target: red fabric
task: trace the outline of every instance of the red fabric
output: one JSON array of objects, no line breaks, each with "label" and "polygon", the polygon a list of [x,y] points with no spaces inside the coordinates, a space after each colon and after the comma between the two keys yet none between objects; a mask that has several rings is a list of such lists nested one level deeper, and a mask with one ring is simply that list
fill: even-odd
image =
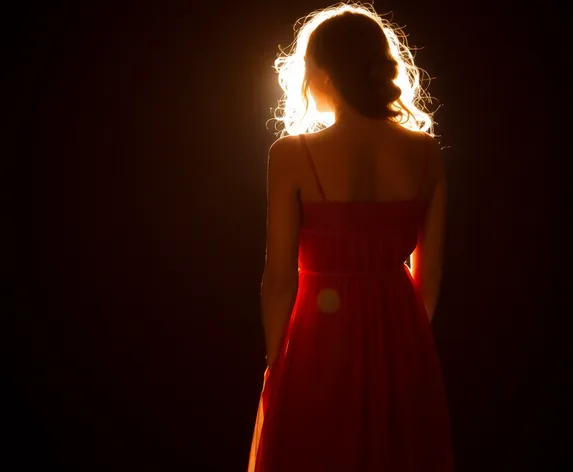
[{"label": "red fabric", "polygon": [[283,340],[281,351],[271,371],[266,371],[253,438],[249,472],[453,472],[449,415],[440,364],[428,318],[405,261],[414,249],[424,210],[417,200],[398,202],[323,202],[302,204],[299,252],[299,291]]}]

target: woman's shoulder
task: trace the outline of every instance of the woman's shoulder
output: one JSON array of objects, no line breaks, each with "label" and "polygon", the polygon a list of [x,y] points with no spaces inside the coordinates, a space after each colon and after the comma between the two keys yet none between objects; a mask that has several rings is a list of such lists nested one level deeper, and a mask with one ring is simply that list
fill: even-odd
[{"label": "woman's shoulder", "polygon": [[407,149],[423,158],[428,158],[431,162],[435,162],[440,157],[441,151],[441,146],[435,137],[431,134],[427,132],[408,129],[402,126],[398,125],[400,129],[396,131],[403,139]]},{"label": "woman's shoulder", "polygon": [[277,139],[270,147],[268,155],[268,165],[272,166],[276,169],[280,169],[285,175],[297,170],[300,164],[299,164],[304,152],[303,144],[302,144],[300,135],[290,135]]},{"label": "woman's shoulder", "polygon": [[393,135],[406,141],[419,144],[427,144],[435,140],[430,133],[423,131],[410,129],[405,127],[398,123],[393,122],[387,126],[388,133]]},{"label": "woman's shoulder", "polygon": [[291,152],[296,149],[300,149],[301,145],[301,139],[300,135],[286,135],[288,136],[281,137],[275,141],[274,141],[269,150],[269,154],[282,154],[286,152]]}]

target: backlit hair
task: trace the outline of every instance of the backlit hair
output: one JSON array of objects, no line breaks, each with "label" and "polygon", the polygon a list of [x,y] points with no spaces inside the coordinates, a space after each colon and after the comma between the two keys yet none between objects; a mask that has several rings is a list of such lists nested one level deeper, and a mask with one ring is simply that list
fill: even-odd
[{"label": "backlit hair", "polygon": [[[386,55],[382,62],[382,72],[391,66],[392,73],[385,72],[387,100],[382,108],[386,112],[378,114],[398,123],[408,129],[425,132],[433,136],[433,118],[426,105],[432,102],[431,98],[421,85],[420,76],[426,73],[414,64],[413,55],[402,30],[377,14],[372,5],[357,3],[341,3],[322,10],[318,10],[299,20],[295,24],[296,37],[293,43],[276,59],[274,67],[278,75],[278,81],[284,93],[275,112],[275,119],[283,124],[279,136],[312,133],[334,124],[334,113],[318,112],[308,87],[305,66],[305,58],[310,37],[321,24],[320,34],[329,27],[328,38],[324,41],[332,41],[332,36],[339,34],[333,30],[334,21],[327,25],[328,20],[344,15],[356,19],[355,14],[363,15],[376,23],[382,29]],[[338,51],[328,51],[329,56],[336,59]],[[357,83],[353,88],[347,86],[347,90],[360,90]],[[323,51],[329,44],[321,44]],[[346,83],[353,78],[344,77]],[[361,103],[368,103],[363,96]],[[349,23],[345,19],[337,23]],[[335,37],[336,41],[345,39]],[[313,44],[317,35],[313,35]],[[347,100],[351,106],[353,100]],[[362,114],[366,114],[357,108]]]}]

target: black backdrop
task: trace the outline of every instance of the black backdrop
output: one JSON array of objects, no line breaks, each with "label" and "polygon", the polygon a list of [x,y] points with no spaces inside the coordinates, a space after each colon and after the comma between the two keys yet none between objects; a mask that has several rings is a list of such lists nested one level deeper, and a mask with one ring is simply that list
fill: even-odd
[{"label": "black backdrop", "polygon": [[[18,85],[5,91],[17,106],[9,116],[15,140],[11,160],[24,168],[14,198],[7,202],[15,211],[20,250],[9,250],[17,264],[9,274],[18,303],[10,310],[14,331],[8,331],[5,384],[3,458],[6,472],[55,465],[73,470],[244,471],[264,367],[264,351],[258,297],[264,259],[266,150],[275,138],[267,121],[280,93],[272,67],[278,45],[290,43],[293,21],[327,2],[294,0],[273,2],[153,4],[33,5],[11,20],[16,61],[6,72]],[[565,206],[560,178],[566,138],[557,132],[559,104],[555,98],[559,68],[538,39],[538,24],[556,48],[560,47],[553,35],[559,14],[547,8],[471,2],[458,6],[453,2],[375,2],[380,12],[394,11],[394,20],[407,28],[410,44],[425,47],[417,53],[418,64],[435,76],[430,91],[443,104],[436,116],[448,164],[450,202],[445,276],[441,301],[433,323],[450,400],[458,471],[562,470],[568,438],[565,427],[565,323],[572,313],[563,306],[566,276],[563,264],[565,226],[557,228]]]}]

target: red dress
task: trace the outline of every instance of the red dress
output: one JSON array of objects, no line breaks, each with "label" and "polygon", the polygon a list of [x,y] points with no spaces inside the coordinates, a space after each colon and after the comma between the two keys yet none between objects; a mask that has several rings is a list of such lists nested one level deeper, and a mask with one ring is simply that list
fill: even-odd
[{"label": "red dress", "polygon": [[420,200],[392,202],[338,202],[326,200],[309,152],[306,152],[324,201],[302,204],[299,249],[299,288],[293,311],[283,337],[282,348],[271,370],[266,372],[251,448],[249,472],[453,472],[449,414],[440,364],[427,314],[405,261],[416,247],[418,231],[425,209]]}]

